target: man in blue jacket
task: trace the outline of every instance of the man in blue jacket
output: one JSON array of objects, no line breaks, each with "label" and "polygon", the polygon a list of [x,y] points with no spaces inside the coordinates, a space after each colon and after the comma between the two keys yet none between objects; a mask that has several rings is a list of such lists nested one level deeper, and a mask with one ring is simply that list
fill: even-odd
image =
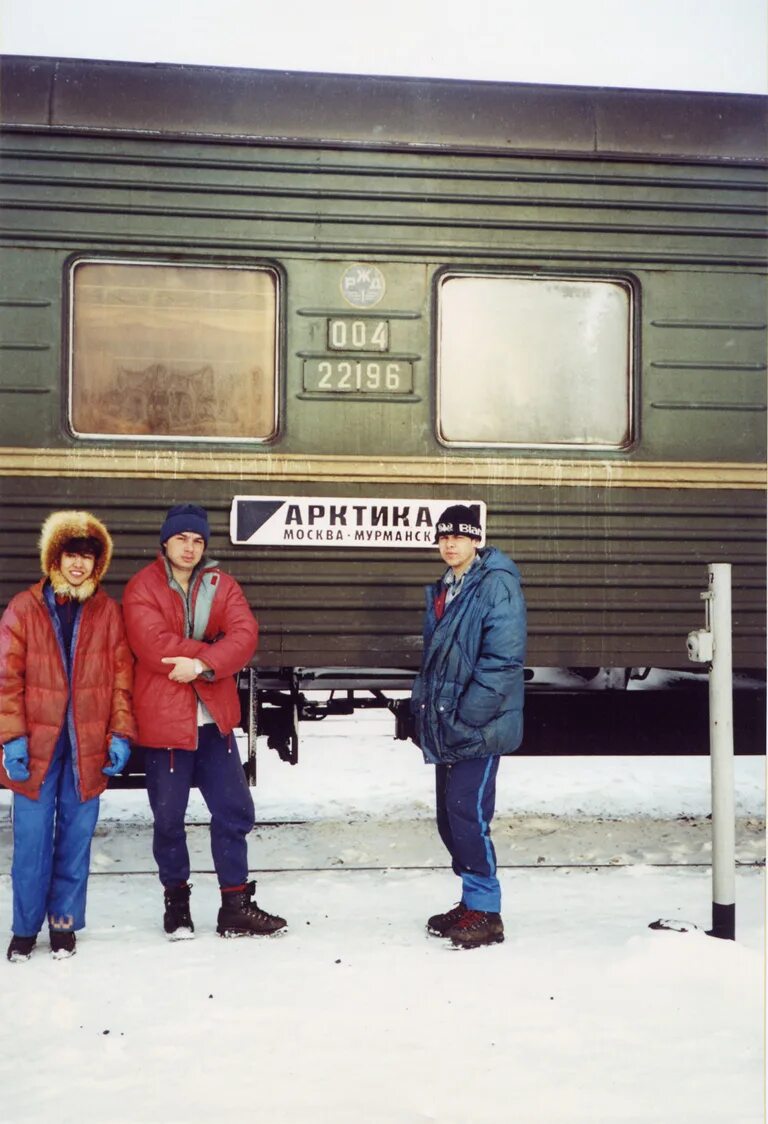
[{"label": "man in blue jacket", "polygon": [[495,805],[495,785],[500,756],[514,752],[521,744],[526,633],[526,612],[517,565],[495,547],[479,548],[483,537],[479,507],[456,504],[445,509],[436,525],[436,545],[448,568],[441,579],[427,587],[422,666],[413,688],[411,706],[419,744],[427,762],[436,765],[436,817],[439,834],[451,856],[453,870],[462,880],[462,899],[452,910],[429,918],[426,928],[431,935],[448,938],[455,948],[472,948],[504,941],[504,929],[500,913],[501,897],[490,827]]}]

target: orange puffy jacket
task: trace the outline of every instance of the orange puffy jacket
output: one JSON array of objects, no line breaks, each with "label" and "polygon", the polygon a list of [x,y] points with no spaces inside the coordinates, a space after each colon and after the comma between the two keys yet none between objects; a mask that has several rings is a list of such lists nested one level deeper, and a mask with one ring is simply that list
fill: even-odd
[{"label": "orange puffy jacket", "polygon": [[[193,611],[201,578],[207,574],[214,592],[203,640],[186,637],[184,604],[181,595],[170,586],[164,559],[162,555],[131,578],[126,587],[122,603],[129,643],[137,660],[134,704],[140,745],[152,748],[196,750],[198,737],[197,714],[198,697],[202,700],[221,733],[228,735],[241,719],[235,674],[251,660],[257,645],[258,626],[239,584],[214,564],[203,565],[193,578],[189,597]],[[193,684],[178,683],[168,678],[171,667],[161,662],[163,657],[184,656],[202,659],[211,669],[214,675],[197,678]]]},{"label": "orange puffy jacket", "polygon": [[[29,780],[22,782],[11,781],[0,763],[0,783],[16,792],[37,800],[66,716],[70,695],[70,685],[43,592],[44,579],[12,599],[0,621],[0,745],[25,734],[29,740]],[[83,603],[73,662],[71,691],[75,739],[74,752],[81,801],[103,793],[109,780],[101,771],[109,760],[107,750],[111,733],[135,741],[136,731],[131,708],[133,665],[118,604],[99,589]]]}]

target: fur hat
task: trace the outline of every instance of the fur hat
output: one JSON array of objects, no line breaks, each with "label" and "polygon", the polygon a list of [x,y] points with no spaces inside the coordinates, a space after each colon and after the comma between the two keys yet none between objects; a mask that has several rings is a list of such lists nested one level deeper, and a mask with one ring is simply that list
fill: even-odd
[{"label": "fur hat", "polygon": [[[111,536],[104,525],[93,515],[84,511],[66,510],[52,513],[45,521],[41,529],[39,544],[41,569],[50,581],[55,593],[61,596],[67,596],[83,602],[93,595],[111,563],[113,548]],[[96,556],[93,574],[77,587],[70,586],[60,569],[61,556],[66,546],[74,540],[79,541],[79,549],[86,549],[83,540],[92,540]]]},{"label": "fur hat", "polygon": [[440,537],[446,535],[463,535],[478,541],[482,540],[483,534],[481,523],[479,505],[465,505],[458,504],[449,506],[439,517],[435,527],[435,542],[437,543]]},{"label": "fur hat", "polygon": [[189,532],[200,535],[207,546],[210,535],[207,513],[203,508],[193,504],[180,504],[170,508],[160,532],[160,540],[161,546],[170,538],[178,534]]}]

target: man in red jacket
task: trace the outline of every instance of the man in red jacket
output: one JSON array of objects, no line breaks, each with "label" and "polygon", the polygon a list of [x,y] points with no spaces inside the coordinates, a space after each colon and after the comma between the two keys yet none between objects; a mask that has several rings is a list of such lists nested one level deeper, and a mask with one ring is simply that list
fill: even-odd
[{"label": "man in red jacket", "polygon": [[170,508],[160,533],[161,554],[128,582],[122,601],[129,642],[137,661],[134,700],[139,745],[145,747],[147,789],[154,818],[153,850],[164,889],[164,929],[170,940],[192,937],[194,932],[190,911],[190,861],[186,842],[185,817],[191,786],[198,786],[211,814],[211,849],[222,897],[216,929],[221,936],[270,935],[287,926],[285,920],[261,910],[252,899],[256,884],[248,879],[247,836],[254,824],[254,808],[232,732],[241,714],[234,675],[250,660],[257,645],[258,626],[239,584],[204,556],[210,534],[206,511],[194,504],[183,504]]}]

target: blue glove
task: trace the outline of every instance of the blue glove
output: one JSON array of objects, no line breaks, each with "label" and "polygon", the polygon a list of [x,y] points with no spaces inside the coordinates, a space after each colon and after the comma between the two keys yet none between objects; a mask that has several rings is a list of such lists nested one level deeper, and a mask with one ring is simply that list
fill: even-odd
[{"label": "blue glove", "polygon": [[13,739],[3,746],[2,755],[3,766],[10,780],[17,782],[22,782],[28,780],[30,775],[28,767],[29,761],[29,745],[27,736],[23,735]]},{"label": "blue glove", "polygon": [[114,776],[122,772],[128,762],[130,755],[130,744],[125,738],[112,734],[110,740],[108,751],[110,765],[103,768],[102,772],[108,776]]}]

